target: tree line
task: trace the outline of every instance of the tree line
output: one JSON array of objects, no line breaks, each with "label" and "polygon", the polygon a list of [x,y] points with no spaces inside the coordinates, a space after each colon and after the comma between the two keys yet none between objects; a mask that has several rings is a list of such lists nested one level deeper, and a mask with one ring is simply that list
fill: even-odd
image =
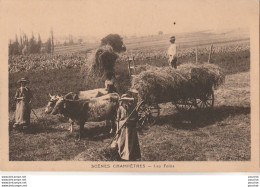
[{"label": "tree line", "polygon": [[19,39],[17,35],[16,36],[14,41],[10,40],[9,41],[9,46],[8,44],[9,50],[9,55],[24,55],[28,54],[47,53],[51,53],[52,51],[52,43],[51,36],[44,44],[41,39],[40,34],[38,34],[38,38],[36,39],[33,33],[30,39],[26,34],[24,34],[19,36],[21,37]]}]

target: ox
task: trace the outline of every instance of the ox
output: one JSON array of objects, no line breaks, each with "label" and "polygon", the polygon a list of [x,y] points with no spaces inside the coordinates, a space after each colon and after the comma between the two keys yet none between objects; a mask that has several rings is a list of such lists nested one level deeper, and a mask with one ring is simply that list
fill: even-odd
[{"label": "ox", "polygon": [[86,100],[72,100],[66,99],[63,97],[59,97],[55,104],[52,111],[51,110],[51,114],[55,115],[59,113],[59,114],[63,114],[66,117],[70,118],[73,122],[72,124],[71,122],[71,130],[73,127],[73,123],[76,122],[80,127],[79,135],[79,139],[81,139],[82,135],[82,130],[83,132],[85,122],[90,121],[102,121],[106,120],[106,125],[109,120],[111,124],[111,133],[115,127],[116,115],[119,103],[119,95],[116,93],[111,93],[106,95],[99,97]]},{"label": "ox", "polygon": [[[72,92],[67,93],[69,94],[64,95],[64,99],[75,100],[84,100],[99,97],[108,94],[108,91],[105,90],[105,88],[99,88],[97,89],[89,90],[85,91],[81,91],[77,94]],[[55,95],[51,96],[53,95],[49,94],[50,98],[50,99],[45,109],[45,113],[50,114],[59,98],[61,98],[61,96]]]}]

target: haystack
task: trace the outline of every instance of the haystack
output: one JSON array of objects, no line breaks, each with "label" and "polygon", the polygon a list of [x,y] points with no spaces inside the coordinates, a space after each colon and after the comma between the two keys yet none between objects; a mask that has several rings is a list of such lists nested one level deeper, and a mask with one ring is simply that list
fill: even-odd
[{"label": "haystack", "polygon": [[118,55],[114,52],[112,47],[108,45],[107,45],[99,47],[97,50],[94,50],[90,53],[88,57],[84,68],[85,68],[92,73],[97,75],[100,76],[104,75],[105,72],[109,72],[110,71],[114,72],[114,70],[115,62],[118,57]]},{"label": "haystack", "polygon": [[199,94],[209,92],[212,88],[212,87],[216,88],[224,82],[225,76],[222,70],[218,66],[211,64],[203,64],[199,65],[191,64],[184,64],[179,66],[177,70],[169,67],[153,68],[143,72],[133,78],[132,83],[132,88],[137,90],[140,97],[147,102],[151,103],[155,102],[159,103],[172,101],[176,99],[191,97],[195,97]]},{"label": "haystack", "polygon": [[[109,34],[101,40],[101,45],[97,49],[92,51],[88,56],[88,57],[84,66],[82,67],[81,72],[88,86],[91,81],[91,87],[90,89],[96,88],[103,87],[106,76],[108,72],[111,72],[115,74],[115,65],[116,61],[118,58],[118,54],[125,51],[126,49],[123,43],[123,39],[117,34]],[[102,82],[102,87],[101,85]]]}]

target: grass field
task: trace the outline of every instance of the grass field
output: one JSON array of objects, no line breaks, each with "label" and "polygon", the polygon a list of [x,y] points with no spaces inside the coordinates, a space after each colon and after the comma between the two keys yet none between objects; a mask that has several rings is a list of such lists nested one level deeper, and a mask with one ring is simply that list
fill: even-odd
[{"label": "grass field", "polygon": [[[143,161],[163,160],[188,161],[196,160],[197,161],[230,161],[239,161],[250,160],[251,156],[250,129],[250,50],[243,50],[241,51],[223,52],[213,53],[211,62],[218,65],[224,69],[227,75],[225,84],[219,89],[215,91],[215,106],[212,110],[206,111],[193,111],[184,113],[178,112],[172,104],[168,103],[160,104],[161,110],[160,118],[156,124],[147,126],[138,132],[142,156]],[[17,87],[16,82],[20,77],[28,77],[31,82],[30,87],[34,94],[33,107],[39,118],[37,120],[32,113],[32,127],[24,131],[12,130],[10,127],[9,138],[9,159],[13,161],[38,160],[105,160],[103,149],[107,146],[111,139],[108,133],[108,129],[103,122],[99,123],[89,122],[85,124],[84,137],[82,141],[77,141],[76,137],[78,128],[72,134],[68,131],[69,125],[68,120],[61,116],[56,116],[46,115],[43,108],[47,103],[49,98],[48,93],[55,94],[65,94],[71,91],[78,92],[76,91],[91,89],[98,87],[103,87],[103,81],[93,84],[91,80],[86,83],[79,68],[73,68],[71,69],[60,69],[10,73],[9,76],[9,100],[10,122],[13,118],[13,112],[15,108],[13,98],[15,91]],[[124,93],[130,86],[130,79],[128,75],[127,63],[119,61],[116,65],[118,84],[120,94]],[[137,66],[141,66],[147,64],[155,66],[164,66],[168,64],[166,59],[153,59],[148,61],[137,61]],[[178,59],[178,63],[195,62],[195,56],[184,56]],[[133,50],[138,50],[141,44],[135,43],[143,40],[140,39],[136,41],[127,41]],[[154,45],[148,45],[152,50],[156,50],[165,41],[154,40]],[[199,62],[205,62],[208,58],[208,54],[199,54]],[[224,42],[220,45],[228,45]]]}]

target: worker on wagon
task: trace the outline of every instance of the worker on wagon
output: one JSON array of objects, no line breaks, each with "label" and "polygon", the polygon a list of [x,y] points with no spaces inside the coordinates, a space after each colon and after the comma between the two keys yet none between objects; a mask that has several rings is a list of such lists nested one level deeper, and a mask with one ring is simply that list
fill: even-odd
[{"label": "worker on wagon", "polygon": [[[132,161],[139,160],[141,157],[139,142],[136,127],[138,120],[137,110],[139,110],[134,107],[134,98],[129,97],[127,94],[123,94],[120,99],[120,105],[117,114],[117,119],[118,123],[117,128],[117,133],[118,135],[115,140],[112,144],[111,147],[116,147],[121,160],[128,161]],[[128,116],[132,113],[131,117]],[[133,114],[132,112],[133,110],[134,110]]]},{"label": "worker on wagon", "polygon": [[176,70],[177,66],[177,51],[175,41],[175,36],[173,36],[170,38],[170,42],[171,44],[168,50],[167,54],[169,59],[168,60],[170,66],[175,68]]},{"label": "worker on wagon", "polygon": [[115,76],[113,72],[107,72],[106,75],[105,88],[108,92],[109,93],[117,92],[117,90],[115,86]]},{"label": "worker on wagon", "polygon": [[29,80],[26,79],[26,78],[22,78],[16,83],[20,84],[20,88],[17,89],[15,96],[16,103],[15,120],[14,128],[18,126],[21,127],[25,127],[29,125],[30,125],[30,119],[31,107],[30,105],[32,97],[32,94],[30,90],[27,85],[29,84]]}]

